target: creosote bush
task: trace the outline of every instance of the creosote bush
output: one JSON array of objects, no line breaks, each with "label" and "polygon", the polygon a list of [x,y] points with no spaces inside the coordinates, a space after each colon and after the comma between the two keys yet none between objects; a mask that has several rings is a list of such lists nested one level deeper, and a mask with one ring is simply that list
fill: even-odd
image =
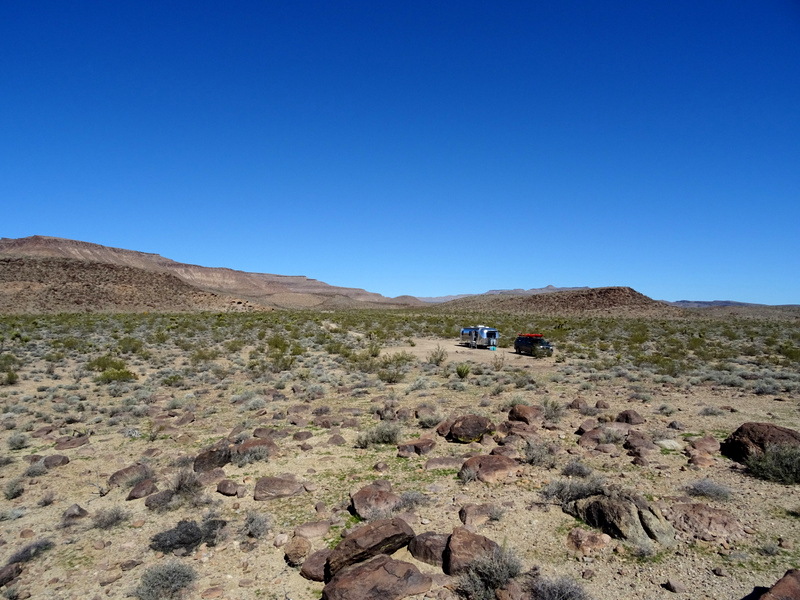
[{"label": "creosote bush", "polygon": [[92,524],[94,528],[107,530],[117,526],[128,520],[129,516],[130,516],[128,512],[118,507],[111,507],[113,508],[98,511],[92,518]]},{"label": "creosote bush", "polygon": [[358,436],[355,444],[357,448],[368,448],[374,445],[383,444],[396,444],[399,440],[402,429],[400,425],[396,423],[386,422],[382,422],[374,428],[364,432]]},{"label": "creosote bush", "polygon": [[534,579],[530,587],[532,593],[531,598],[535,600],[591,600],[588,594],[579,583],[572,579],[567,577],[554,578],[556,579],[540,578]]},{"label": "creosote bush", "polygon": [[460,576],[457,585],[457,591],[460,596],[469,600],[494,600],[496,591],[521,573],[522,567],[521,563],[514,553],[505,548],[496,548],[494,551],[478,558],[470,564],[466,572]]},{"label": "creosote bush", "polygon": [[603,479],[598,477],[574,480],[557,480],[552,482],[543,488],[540,493],[543,498],[548,501],[556,500],[562,504],[599,494],[603,492],[605,483]]},{"label": "creosote bush", "polygon": [[746,463],[750,472],[758,478],[783,484],[790,485],[800,483],[800,446],[788,445],[772,445],[767,447],[762,454],[752,456]]},{"label": "creosote bush", "polygon": [[141,600],[162,600],[176,598],[181,591],[190,585],[197,579],[197,575],[193,568],[176,560],[155,565],[146,570],[142,576],[140,583],[134,591],[134,595]]}]

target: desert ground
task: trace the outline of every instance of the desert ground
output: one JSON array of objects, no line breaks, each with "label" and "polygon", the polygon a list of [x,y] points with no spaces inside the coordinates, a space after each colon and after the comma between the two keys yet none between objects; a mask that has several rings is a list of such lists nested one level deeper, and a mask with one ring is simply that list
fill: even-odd
[{"label": "desert ground", "polygon": [[[0,316],[0,485],[4,491],[0,520],[2,565],[20,565],[1,588],[5,598],[154,598],[146,573],[165,564],[188,566],[187,586],[173,597],[200,598],[309,600],[321,598],[326,584],[301,575],[303,559],[319,550],[331,549],[373,521],[400,516],[416,533],[448,534],[462,526],[493,541],[520,564],[518,581],[572,582],[571,597],[651,599],[667,596],[735,600],[775,583],[788,569],[800,567],[800,486],[759,479],[747,466],[723,456],[717,445],[747,421],[800,429],[800,327],[796,320],[511,317],[365,310],[242,314]],[[675,526],[673,544],[596,535],[588,542],[574,542],[602,532],[565,511],[560,491],[585,484],[637,494]],[[411,598],[491,598],[440,567],[418,559],[404,546],[391,556],[432,577],[428,590]],[[496,352],[459,345],[458,327],[480,321],[498,325],[504,337]],[[383,481],[401,501],[358,515],[350,496],[375,481]],[[556,347],[553,357],[518,356],[508,345],[519,331],[541,331]],[[193,548],[164,549],[153,537],[173,530],[182,521],[195,521],[205,534]],[[486,418],[492,425],[475,441],[459,441],[447,433],[450,422],[467,414]],[[493,478],[462,468],[464,460],[493,453],[511,458],[515,466]],[[716,519],[680,529],[674,507],[694,504],[712,509]],[[296,484],[286,496],[256,500],[256,484],[273,476]],[[209,448],[232,447],[232,457],[220,467],[197,469]],[[128,500],[132,490],[148,479],[167,498],[147,506],[151,494]],[[520,429],[509,413],[516,407],[538,407],[538,417]],[[432,440],[422,454],[398,452],[404,441]],[[597,430],[603,438],[589,444],[577,431]],[[505,598],[541,598],[526,588]],[[633,411],[642,419],[619,420],[622,411]],[[708,451],[694,451],[697,439],[711,443]]]}]

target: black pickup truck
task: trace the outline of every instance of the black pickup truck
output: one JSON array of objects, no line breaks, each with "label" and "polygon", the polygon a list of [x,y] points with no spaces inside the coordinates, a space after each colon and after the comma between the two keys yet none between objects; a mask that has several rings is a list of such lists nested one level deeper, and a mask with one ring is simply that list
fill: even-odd
[{"label": "black pickup truck", "polygon": [[515,340],[514,344],[514,348],[517,353],[527,353],[537,357],[552,356],[553,352],[553,347],[548,341],[543,338],[542,334],[519,334]]}]

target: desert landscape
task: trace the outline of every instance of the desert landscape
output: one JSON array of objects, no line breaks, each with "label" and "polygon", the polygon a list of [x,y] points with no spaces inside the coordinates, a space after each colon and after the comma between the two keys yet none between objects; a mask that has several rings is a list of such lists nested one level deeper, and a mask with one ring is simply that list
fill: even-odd
[{"label": "desert landscape", "polygon": [[[724,599],[798,597],[800,561],[800,313],[799,307],[727,306],[684,308],[659,302],[626,287],[584,288],[533,294],[486,294],[429,305],[411,297],[395,299],[307,280],[186,266],[84,243],[37,237],[0,243],[0,481],[5,499],[0,510],[1,588],[5,598],[205,598],[293,600],[383,598],[597,600],[681,597]],[[490,324],[502,332],[497,350],[467,348],[458,340],[461,326]],[[514,337],[523,332],[539,332],[554,344],[554,356],[538,358],[513,352]]]}]

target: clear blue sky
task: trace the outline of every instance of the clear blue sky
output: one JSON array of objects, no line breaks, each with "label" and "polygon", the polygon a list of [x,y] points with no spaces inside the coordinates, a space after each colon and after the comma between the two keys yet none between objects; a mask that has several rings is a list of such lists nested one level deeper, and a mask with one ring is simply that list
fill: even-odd
[{"label": "clear blue sky", "polygon": [[0,3],[0,237],[48,235],[155,253],[183,262],[251,271],[309,276],[335,285],[360,287],[387,295],[431,296],[506,288],[626,285],[657,299],[727,299],[775,304],[800,302],[800,1],[772,0],[401,1],[29,1]]}]

